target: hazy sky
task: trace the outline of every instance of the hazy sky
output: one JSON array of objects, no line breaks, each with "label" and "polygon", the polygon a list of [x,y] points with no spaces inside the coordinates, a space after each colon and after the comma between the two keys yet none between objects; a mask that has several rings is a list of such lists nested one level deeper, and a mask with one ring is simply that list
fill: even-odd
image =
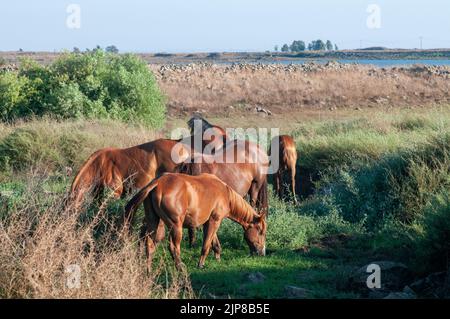
[{"label": "hazy sky", "polygon": [[[41,0],[37,1],[23,0],[2,0],[0,4],[0,50],[52,50],[71,49],[76,46],[82,49],[114,44],[122,51],[145,52],[249,51],[272,50],[275,44],[280,45],[298,38],[307,41],[315,39],[329,39],[337,43],[340,48],[353,48],[373,46],[416,48],[420,46],[419,36],[423,37],[423,48],[450,47],[450,1],[446,0],[311,0],[307,1],[293,0],[107,0]],[[68,28],[66,22],[69,15],[66,11],[69,4],[78,4],[80,9],[80,29]],[[366,21],[370,15],[367,10],[372,3],[380,7],[380,28],[369,28]]]}]

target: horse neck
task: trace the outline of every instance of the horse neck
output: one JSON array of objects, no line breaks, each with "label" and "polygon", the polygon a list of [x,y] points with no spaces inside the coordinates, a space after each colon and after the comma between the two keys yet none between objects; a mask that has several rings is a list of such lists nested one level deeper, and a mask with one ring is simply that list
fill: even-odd
[{"label": "horse neck", "polygon": [[254,219],[257,215],[253,208],[241,197],[229,187],[227,186],[229,191],[230,197],[230,218],[240,224],[245,228],[254,221]]}]

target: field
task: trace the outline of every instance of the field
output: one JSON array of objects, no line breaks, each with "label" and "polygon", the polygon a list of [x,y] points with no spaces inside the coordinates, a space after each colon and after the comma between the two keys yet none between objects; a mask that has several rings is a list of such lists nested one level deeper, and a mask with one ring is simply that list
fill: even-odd
[{"label": "field", "polygon": [[[431,298],[448,296],[449,217],[450,197],[450,106],[448,77],[445,73],[398,71],[396,77],[366,68],[340,66],[340,70],[294,71],[262,69],[228,70],[207,66],[178,71],[168,68],[165,75],[152,65],[159,86],[167,99],[169,114],[162,129],[113,119],[71,119],[46,116],[0,124],[0,263],[0,297],[35,297],[231,298],[382,298],[394,292],[408,298],[421,297]],[[131,238],[114,227],[127,200],[113,201],[108,195],[100,206],[93,204],[78,212],[63,206],[64,198],[75,173],[92,152],[105,146],[128,147],[163,136],[169,137],[174,128],[183,127],[194,110],[204,114],[211,123],[227,127],[275,127],[295,138],[299,157],[297,165],[297,191],[301,199],[299,205],[277,199],[271,193],[266,257],[250,257],[239,225],[226,220],[219,232],[223,250],[221,263],[209,256],[204,270],[195,268],[200,252],[200,239],[192,249],[183,241],[182,258],[186,265],[186,272],[176,273],[165,243],[159,247],[154,274],[145,274],[144,254],[137,241],[137,231]],[[396,264],[395,280],[384,283],[381,292],[370,291],[355,279],[364,265],[377,262]],[[81,266],[81,288],[69,289],[65,284],[67,264]],[[431,276],[445,276],[433,286],[418,288],[418,281]],[[255,112],[256,106],[272,112]],[[412,294],[405,286],[414,286]]]}]

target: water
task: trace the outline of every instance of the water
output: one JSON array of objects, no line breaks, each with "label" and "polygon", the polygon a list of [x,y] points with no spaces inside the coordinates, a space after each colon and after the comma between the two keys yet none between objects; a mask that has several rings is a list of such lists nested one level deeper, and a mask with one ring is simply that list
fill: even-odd
[{"label": "water", "polygon": [[387,67],[410,66],[418,64],[426,65],[445,66],[450,66],[450,60],[443,59],[441,60],[426,59],[408,60],[404,60],[400,59],[396,60],[389,60],[359,59],[354,59],[350,60],[346,59],[294,59],[292,60],[283,60],[270,62],[268,63],[283,64],[303,64],[313,62],[317,63],[324,64],[331,61],[336,61],[340,63],[353,63],[367,65],[372,65],[378,67]]}]

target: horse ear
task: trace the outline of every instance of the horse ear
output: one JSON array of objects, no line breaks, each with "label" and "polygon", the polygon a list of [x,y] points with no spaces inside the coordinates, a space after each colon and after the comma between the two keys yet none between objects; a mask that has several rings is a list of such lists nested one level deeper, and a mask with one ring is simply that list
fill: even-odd
[{"label": "horse ear", "polygon": [[260,221],[266,219],[267,215],[267,212],[265,210],[261,213],[257,215],[259,216],[256,217],[258,221]]}]

